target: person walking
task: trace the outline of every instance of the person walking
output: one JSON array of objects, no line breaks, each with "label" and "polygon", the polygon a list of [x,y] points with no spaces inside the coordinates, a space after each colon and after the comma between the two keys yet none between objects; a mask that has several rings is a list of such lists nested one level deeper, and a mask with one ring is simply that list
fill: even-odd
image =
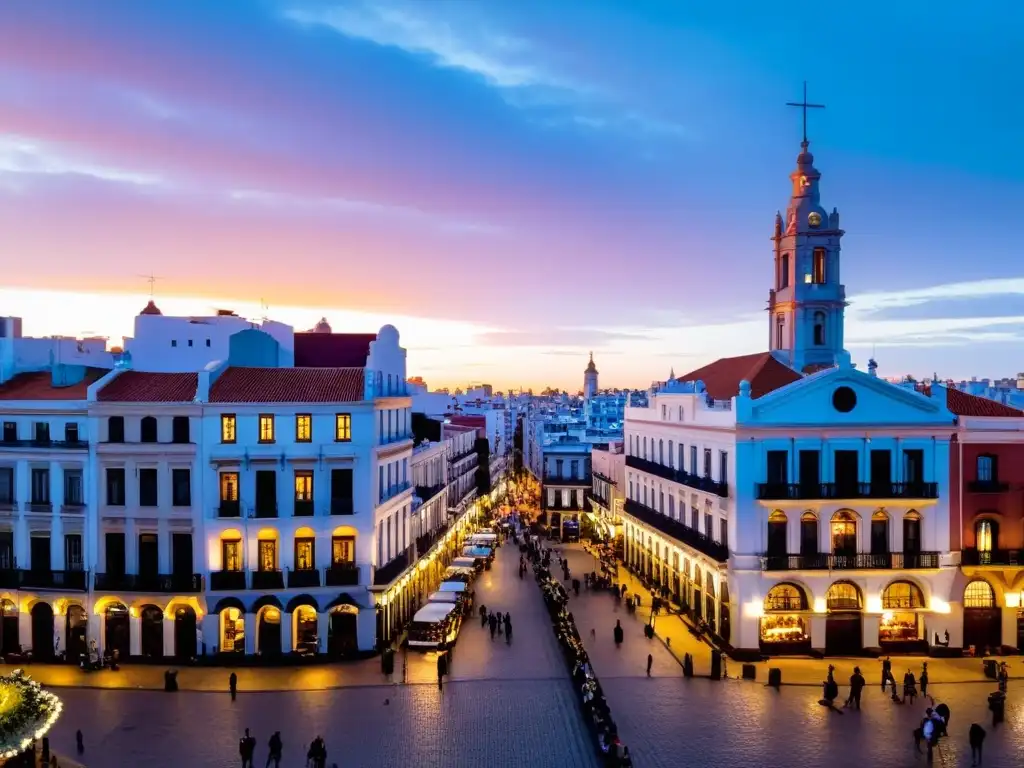
[{"label": "person walking", "polygon": [[256,743],[256,739],[252,737],[248,728],[246,728],[243,736],[239,741],[239,752],[242,762],[242,768],[254,768],[253,760]]},{"label": "person walking", "polygon": [[491,613],[488,618],[491,639],[493,641],[496,633],[497,627],[497,619],[495,615]]},{"label": "person walking", "polygon": [[617,648],[622,645],[623,639],[623,631],[620,620],[616,620],[616,624],[613,631],[614,640]]},{"label": "person walking", "polygon": [[913,704],[917,693],[915,676],[909,669],[904,675],[903,685],[904,693],[903,692],[904,700],[909,699],[910,704]]},{"label": "person walking", "polygon": [[881,689],[884,694],[887,682],[891,679],[893,680],[893,687],[895,691],[895,680],[892,675],[891,668],[891,659],[888,657],[882,661],[882,670]]},{"label": "person walking", "polygon": [[501,635],[503,627],[503,617],[502,612],[498,611],[496,615],[497,625],[497,634]]},{"label": "person walking", "polygon": [[983,743],[987,734],[984,728],[975,722],[970,726],[969,733],[969,742],[971,750],[972,766],[981,764],[982,760]]},{"label": "person walking", "polygon": [[[443,692],[443,678],[447,671],[446,655],[443,652],[438,655],[437,664],[437,671],[438,687],[439,691]],[[493,636],[493,629],[492,631],[492,638]]]},{"label": "person walking", "polygon": [[651,673],[653,664],[653,655],[649,653],[647,658],[647,662],[646,671],[647,677],[651,677]]},{"label": "person walking", "polygon": [[80,755],[84,754],[85,749],[84,744],[84,737],[82,732],[79,728],[76,732],[76,745],[77,753]]},{"label": "person walking", "polygon": [[862,690],[866,685],[866,681],[860,671],[859,667],[854,667],[854,673],[850,679],[850,693],[847,701],[847,705],[855,709],[860,710],[860,706]]},{"label": "person walking", "polygon": [[269,753],[265,768],[268,768],[273,761],[275,768],[279,768],[283,752],[283,743],[279,731],[275,731],[268,741],[268,747]]},{"label": "person walking", "polygon": [[919,679],[921,694],[922,697],[927,696],[928,676],[927,662],[923,662],[921,674]]},{"label": "person walking", "polygon": [[511,645],[512,639],[512,625],[511,621],[510,614],[506,612],[504,618],[504,625],[506,640],[506,645]]},{"label": "person walking", "polygon": [[229,689],[232,702],[236,700],[237,690],[237,677],[236,673],[232,672],[229,677]]}]

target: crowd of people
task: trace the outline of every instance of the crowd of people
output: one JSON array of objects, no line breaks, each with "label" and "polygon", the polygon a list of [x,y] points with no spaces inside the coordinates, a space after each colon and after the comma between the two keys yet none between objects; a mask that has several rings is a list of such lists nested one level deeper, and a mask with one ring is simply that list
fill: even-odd
[{"label": "crowd of people", "polygon": [[[306,755],[306,768],[326,768],[327,762],[327,749],[323,737],[318,736],[311,742]],[[257,743],[256,738],[250,734],[250,729],[246,728],[244,734],[239,740],[239,753],[242,763],[242,768],[255,768],[254,762]],[[284,744],[279,731],[275,731],[268,741],[268,754],[265,766],[279,768],[283,755]],[[337,764],[332,764],[332,768],[337,768]]]},{"label": "crowd of people", "polygon": [[[528,541],[523,545],[524,555],[530,559],[557,637],[571,675],[584,717],[595,740],[596,748],[609,768],[633,766],[629,748],[621,743],[605,697],[591,665],[571,612],[567,610],[568,595],[561,583],[550,574],[551,553],[538,543]],[[568,580],[567,565],[563,565],[563,573]]]}]

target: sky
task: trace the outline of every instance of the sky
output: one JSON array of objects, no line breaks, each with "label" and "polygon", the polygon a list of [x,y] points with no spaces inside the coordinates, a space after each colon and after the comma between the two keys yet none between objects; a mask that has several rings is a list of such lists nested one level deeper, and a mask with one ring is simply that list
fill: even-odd
[{"label": "sky", "polygon": [[203,314],[222,307],[307,328],[325,315],[336,331],[366,332],[392,322],[409,350],[408,370],[434,386],[579,387],[590,350],[606,386],[644,386],[723,356],[766,350],[774,214],[786,206],[801,133],[798,102],[806,79],[810,101],[827,105],[808,117],[825,208],[839,207],[844,230],[841,273],[847,292],[846,345],[861,368],[873,353],[884,376],[1002,377],[1024,370],[1024,257],[1019,223],[1024,202],[1024,104],[1019,66],[1024,43],[1024,6],[1007,0],[971,5],[914,0],[806,5],[737,0],[725,11],[672,0],[350,0],[250,0],[82,3],[17,0],[0,6],[0,312],[24,317],[24,333],[127,336],[151,289],[165,314]]}]

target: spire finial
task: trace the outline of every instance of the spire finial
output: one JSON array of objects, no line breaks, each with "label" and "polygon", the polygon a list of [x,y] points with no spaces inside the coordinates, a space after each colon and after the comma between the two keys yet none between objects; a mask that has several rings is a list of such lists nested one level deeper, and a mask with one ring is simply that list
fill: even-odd
[{"label": "spire finial", "polygon": [[803,81],[803,99],[801,103],[788,102],[786,106],[798,107],[802,109],[803,117],[803,133],[802,146],[805,150],[809,143],[807,136],[807,110],[810,108],[825,108],[825,105],[808,103],[807,98],[807,82]]},{"label": "spire finial", "polygon": [[589,356],[589,360],[592,364],[593,360],[593,353],[594,352],[590,351]]}]

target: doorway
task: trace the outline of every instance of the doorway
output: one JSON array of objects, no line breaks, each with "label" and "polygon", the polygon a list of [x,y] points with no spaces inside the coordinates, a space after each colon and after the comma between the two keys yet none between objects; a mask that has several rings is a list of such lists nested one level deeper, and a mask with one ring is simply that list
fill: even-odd
[{"label": "doorway", "polygon": [[175,610],[174,633],[175,641],[174,654],[177,659],[191,659],[197,655],[198,638],[196,633],[197,619],[195,611],[189,606],[180,606]]},{"label": "doorway", "polygon": [[280,610],[271,606],[263,608],[259,615],[257,631],[258,652],[263,656],[277,656],[281,654],[281,617]]},{"label": "doorway", "polygon": [[141,609],[140,620],[141,624],[140,639],[141,653],[142,657],[159,659],[164,656],[163,639],[163,611],[155,605],[146,605]]},{"label": "doorway", "polygon": [[33,658],[37,660],[50,661],[54,658],[54,634],[53,611],[50,605],[41,601],[31,608],[32,634],[32,646]]},{"label": "doorway", "polygon": [[66,633],[66,660],[76,664],[88,651],[87,630],[88,615],[83,607],[78,605],[71,605],[67,611],[65,627]]},{"label": "doorway", "polygon": [[104,652],[114,653],[116,651],[119,661],[126,661],[130,655],[130,633],[128,608],[121,603],[112,603],[105,609],[104,624],[105,635]]},{"label": "doorway", "polygon": [[358,612],[347,605],[333,609],[330,615],[328,644],[329,652],[332,656],[345,656],[354,653],[358,650],[357,623]]}]

